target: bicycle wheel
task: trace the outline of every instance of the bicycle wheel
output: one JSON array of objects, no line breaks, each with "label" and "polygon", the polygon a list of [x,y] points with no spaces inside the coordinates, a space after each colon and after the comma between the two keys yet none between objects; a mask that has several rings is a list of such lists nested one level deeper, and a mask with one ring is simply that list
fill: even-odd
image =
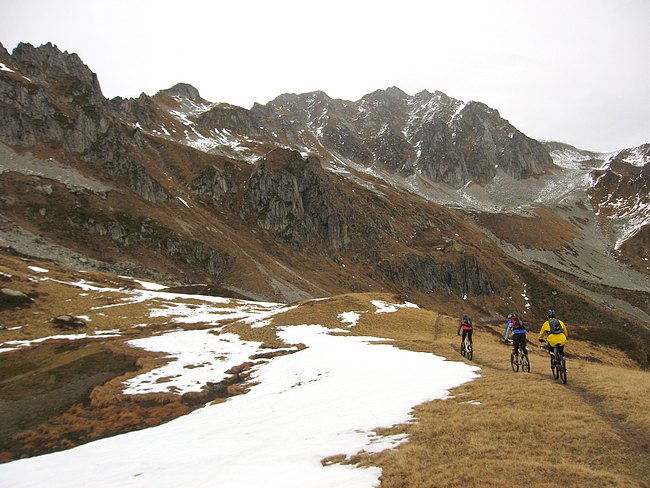
[{"label": "bicycle wheel", "polygon": [[466,348],[467,350],[466,356],[468,360],[472,360],[473,354],[473,346],[470,344],[468,344]]},{"label": "bicycle wheel", "polygon": [[527,354],[521,356],[521,363],[522,371],[530,373],[530,364],[529,359]]},{"label": "bicycle wheel", "polygon": [[466,354],[465,345],[463,342],[460,347],[460,352],[462,356],[465,356]]},{"label": "bicycle wheel", "polygon": [[511,367],[514,372],[516,372],[519,370],[519,366],[518,362],[515,361],[515,358],[514,353],[511,353],[510,359]]},{"label": "bicycle wheel", "polygon": [[552,364],[553,378],[557,380],[559,376],[559,363],[558,359],[559,355],[557,349],[555,349],[552,359]]},{"label": "bicycle wheel", "polygon": [[564,358],[563,358],[559,360],[558,368],[557,366],[559,376],[563,384],[567,383],[566,363]]}]

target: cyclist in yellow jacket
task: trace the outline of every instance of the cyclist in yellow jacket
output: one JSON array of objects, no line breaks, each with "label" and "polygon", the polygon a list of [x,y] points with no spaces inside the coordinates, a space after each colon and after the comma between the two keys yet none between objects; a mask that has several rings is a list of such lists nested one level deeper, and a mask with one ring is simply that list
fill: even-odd
[{"label": "cyclist in yellow jacket", "polygon": [[547,319],[542,326],[539,335],[539,341],[543,343],[545,334],[546,336],[547,348],[551,356],[551,362],[553,365],[553,361],[554,348],[557,347],[560,354],[564,357],[564,347],[569,334],[566,325],[561,320],[557,319],[554,310],[549,310],[547,313]]}]

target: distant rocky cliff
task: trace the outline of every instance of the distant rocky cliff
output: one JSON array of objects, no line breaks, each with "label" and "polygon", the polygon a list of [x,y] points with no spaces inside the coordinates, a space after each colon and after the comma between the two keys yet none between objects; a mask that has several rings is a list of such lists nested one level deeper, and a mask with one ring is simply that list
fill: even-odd
[{"label": "distant rocky cliff", "polygon": [[126,179],[133,190],[147,200],[158,201],[167,199],[167,193],[130,154],[129,147],[137,143],[133,136],[133,132],[122,125],[112,111],[109,103],[102,94],[97,77],[75,54],[63,53],[50,43],[37,48],[27,44],[19,44],[10,57],[5,56],[10,71],[0,71],[0,141],[15,146],[29,147],[41,144],[80,155],[85,161],[100,166],[111,175]]}]

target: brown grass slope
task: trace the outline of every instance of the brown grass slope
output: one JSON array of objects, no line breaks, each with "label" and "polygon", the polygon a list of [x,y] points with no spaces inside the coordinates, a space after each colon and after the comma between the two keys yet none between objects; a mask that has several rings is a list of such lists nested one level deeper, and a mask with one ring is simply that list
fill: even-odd
[{"label": "brown grass slope", "polygon": [[[650,404],[650,373],[640,369],[621,351],[580,341],[570,341],[568,347],[568,385],[561,385],[551,378],[547,354],[535,347],[538,325],[529,333],[532,373],[514,373],[509,366],[510,347],[500,341],[502,327],[488,324],[478,324],[475,336],[475,357],[471,363],[481,367],[480,378],[453,391],[450,399],[422,404],[415,409],[417,422],[389,429],[389,433],[408,432],[411,440],[397,449],[373,455],[361,454],[346,461],[366,465],[379,465],[383,470],[382,487],[500,487],[515,483],[530,486],[620,486],[641,487],[650,482],[650,422],[647,415]],[[426,309],[401,309],[395,313],[376,315],[369,300],[399,301],[398,297],[370,294],[355,294],[335,297],[321,302],[309,302],[274,319],[273,325],[316,323],[340,328],[338,313],[352,310],[362,312],[359,324],[351,329],[352,334],[376,336],[394,340],[395,345],[411,350],[431,352],[459,361],[456,319]],[[232,329],[256,339],[269,341],[270,330],[250,330],[234,325]],[[334,456],[326,461],[341,461],[341,457]]]}]

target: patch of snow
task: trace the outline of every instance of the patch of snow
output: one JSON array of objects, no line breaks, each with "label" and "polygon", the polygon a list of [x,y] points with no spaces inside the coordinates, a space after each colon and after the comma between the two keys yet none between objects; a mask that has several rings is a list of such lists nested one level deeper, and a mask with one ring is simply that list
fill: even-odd
[{"label": "patch of snow", "polygon": [[134,279],[133,281],[134,281],[144,288],[148,290],[153,290],[153,291],[166,289],[168,287],[167,286],[155,283]]},{"label": "patch of snow", "polygon": [[371,302],[377,309],[375,313],[379,314],[384,313],[390,313],[397,312],[398,309],[403,308],[418,308],[418,305],[408,302],[401,304],[392,304],[379,300],[372,300]]},{"label": "patch of snow", "polygon": [[20,76],[24,79],[30,82],[32,81],[31,79],[17,72],[3,63],[0,63],[0,71],[11,72],[9,73],[14,73]]},{"label": "patch of snow", "polygon": [[[327,488],[338,486],[361,488],[379,486],[381,468],[335,464],[323,465],[320,460],[335,455],[351,456],[362,451],[377,452],[405,441],[406,436],[380,436],[375,430],[412,421],[412,409],[420,403],[448,397],[449,390],[477,377],[478,368],[459,362],[450,362],[430,354],[402,350],[368,337],[335,336],[319,324],[287,327],[280,331],[280,338],[288,344],[306,344],[306,349],[258,364],[252,372],[252,384],[248,392],[216,405],[210,405],[162,425],[96,441],[64,451],[0,464],[0,479],[11,488],[90,486],[101,488],[118,486],[172,488],[189,484],[199,487],[217,486],[227,488],[261,486]],[[165,348],[174,347],[192,355],[207,341],[212,354],[195,359],[215,364],[234,361],[234,355],[247,356],[257,344],[240,340],[233,336],[223,337],[223,344],[216,346],[219,336],[207,337],[207,331],[188,331],[163,339]],[[223,366],[212,369],[215,380]],[[227,357],[217,357],[222,346]]]},{"label": "patch of snow", "polygon": [[554,164],[560,167],[570,169],[579,169],[583,168],[583,163],[593,158],[586,154],[578,152],[568,148],[551,151],[550,154]]},{"label": "patch of snow", "polygon": [[643,166],[650,161],[650,150],[647,145],[645,145],[629,149],[628,148],[629,154],[623,159],[628,163],[635,166]]},{"label": "patch of snow", "polygon": [[94,336],[85,333],[81,334],[70,334],[56,335],[30,340],[14,340],[3,342],[0,346],[17,346],[10,349],[0,349],[0,352],[4,352],[21,348],[28,347],[32,345],[52,340],[77,340],[90,338],[91,339],[114,337],[118,337],[120,334],[115,334],[111,335],[107,334],[99,336]]},{"label": "patch of snow", "polygon": [[105,330],[98,330],[94,331],[95,336],[96,335],[121,335],[121,333],[120,329],[107,329]]},{"label": "patch of snow", "polygon": [[45,273],[49,272],[49,270],[36,266],[28,266],[28,269],[38,273]]},{"label": "patch of snow", "polygon": [[219,382],[227,376],[226,370],[248,361],[250,356],[256,353],[261,343],[241,341],[238,336],[231,334],[215,335],[213,330],[197,330],[195,331],[179,331],[142,339],[128,341],[129,345],[151,351],[163,351],[175,359],[165,365],[126,381],[123,393],[128,394],[162,393],[167,392],[181,394],[201,391],[208,382]]},{"label": "patch of snow", "polygon": [[178,200],[182,203],[188,208],[190,208],[189,204],[182,198],[181,197],[177,197]]},{"label": "patch of snow", "polygon": [[338,315],[338,317],[342,323],[347,323],[349,327],[353,327],[357,325],[360,318],[360,314],[357,312],[350,311],[352,312],[345,312]]}]

